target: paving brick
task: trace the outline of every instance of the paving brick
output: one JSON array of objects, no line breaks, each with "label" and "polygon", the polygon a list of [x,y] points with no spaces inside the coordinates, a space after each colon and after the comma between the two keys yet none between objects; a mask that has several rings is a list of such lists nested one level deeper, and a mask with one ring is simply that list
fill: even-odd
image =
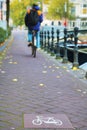
[{"label": "paving brick", "polygon": [[[27,42],[25,38],[27,34],[26,31],[14,31],[13,34],[14,38],[12,46],[9,49],[6,56],[0,69],[0,119],[1,121],[0,126],[0,130],[9,130],[13,129],[20,130],[25,130],[23,126],[23,114],[27,113],[31,114],[35,113],[42,114],[66,114],[68,117],[73,126],[74,127],[83,130],[87,128],[87,116],[86,118],[87,112],[87,80],[83,79],[79,79],[78,74],[82,77],[82,73],[80,70],[74,72],[74,71],[70,69],[70,62],[69,64],[65,64],[61,63],[61,60],[56,60],[56,59],[45,52],[43,50],[37,51],[37,57],[35,58],[31,57],[31,49],[27,47]],[[75,74],[76,76],[73,75]],[[17,80],[12,80],[15,79]]]}]

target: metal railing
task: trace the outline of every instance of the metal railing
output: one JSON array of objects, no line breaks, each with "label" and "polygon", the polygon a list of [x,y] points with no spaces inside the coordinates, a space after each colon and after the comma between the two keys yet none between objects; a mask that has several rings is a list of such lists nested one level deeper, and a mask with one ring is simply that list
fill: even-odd
[{"label": "metal railing", "polygon": [[[61,58],[61,52],[60,54],[61,49],[63,53],[62,59],[63,58],[62,62],[65,63],[69,62],[68,61],[68,56],[67,51],[71,49],[72,49],[73,53],[73,58],[72,69],[76,70],[79,69],[79,62],[78,60],[79,50],[78,48],[82,46],[83,47],[85,46],[87,49],[87,42],[86,40],[85,44],[77,43],[79,42],[78,35],[78,34],[82,33],[86,33],[87,31],[87,30],[79,30],[78,27],[76,27],[72,30],[68,30],[67,28],[62,28],[61,31],[58,27],[56,28],[52,26],[50,29],[48,27],[46,31],[46,28],[41,30],[40,34],[41,48],[45,50],[46,51],[52,55],[50,56],[54,56],[55,54],[56,58],[57,59]],[[87,78],[87,72],[85,77]],[[87,57],[87,52],[86,55]],[[62,36],[61,34],[62,32]]]}]

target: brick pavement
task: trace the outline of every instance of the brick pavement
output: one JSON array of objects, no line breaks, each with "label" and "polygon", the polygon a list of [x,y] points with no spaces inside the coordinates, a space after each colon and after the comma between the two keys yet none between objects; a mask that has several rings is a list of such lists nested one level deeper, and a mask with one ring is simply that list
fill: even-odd
[{"label": "brick pavement", "polygon": [[0,69],[0,130],[24,130],[23,121],[23,115],[26,114],[38,113],[39,114],[66,114],[72,124],[74,128],[80,128],[80,130],[87,130],[87,80],[83,78],[84,76],[84,72],[79,70],[74,72],[70,69],[71,65],[69,62],[66,66],[66,64],[62,64],[60,60],[56,60],[48,54],[41,50],[37,52],[37,57],[35,58],[32,57],[30,48],[27,47],[26,35],[25,31],[14,31],[13,34],[14,38],[13,41],[12,46],[8,49],[7,54]]}]

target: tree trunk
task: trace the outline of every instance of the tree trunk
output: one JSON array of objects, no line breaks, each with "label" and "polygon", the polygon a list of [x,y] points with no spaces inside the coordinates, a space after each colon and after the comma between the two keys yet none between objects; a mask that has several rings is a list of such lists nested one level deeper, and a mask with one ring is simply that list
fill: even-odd
[{"label": "tree trunk", "polygon": [[7,27],[9,27],[9,18],[10,6],[10,0],[6,0],[6,8],[7,10],[6,15]]}]

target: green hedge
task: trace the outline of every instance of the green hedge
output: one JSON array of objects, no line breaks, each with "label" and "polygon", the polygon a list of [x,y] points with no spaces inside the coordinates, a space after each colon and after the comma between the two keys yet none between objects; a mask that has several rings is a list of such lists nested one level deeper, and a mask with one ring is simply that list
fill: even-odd
[{"label": "green hedge", "polygon": [[9,28],[6,30],[4,30],[4,29],[0,27],[0,44],[4,42],[6,39],[7,38],[11,35],[11,28]]},{"label": "green hedge", "polygon": [[6,38],[6,31],[2,28],[0,28],[0,43],[4,42]]}]

